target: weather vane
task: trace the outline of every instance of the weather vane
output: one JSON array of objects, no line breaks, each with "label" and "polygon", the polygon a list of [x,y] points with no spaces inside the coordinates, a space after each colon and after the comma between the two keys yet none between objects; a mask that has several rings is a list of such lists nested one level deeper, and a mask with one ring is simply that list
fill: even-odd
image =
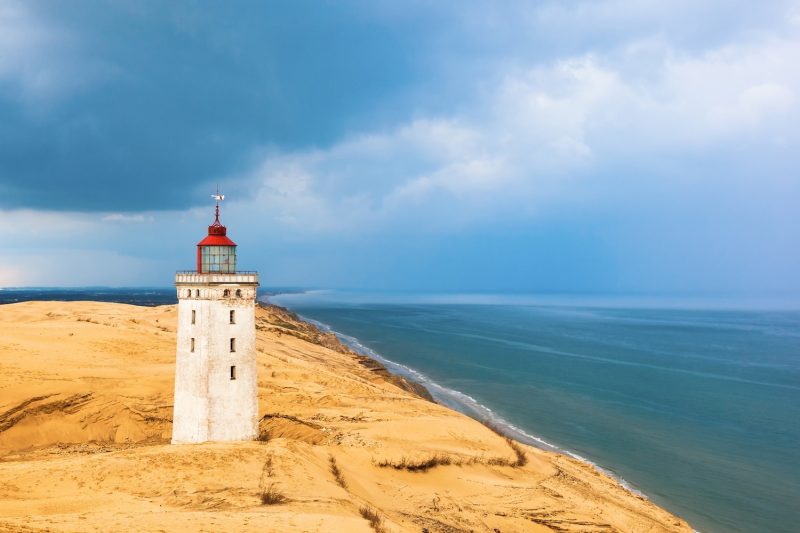
[{"label": "weather vane", "polygon": [[219,188],[217,184],[216,194],[213,194],[210,196],[216,200],[215,213],[215,223],[219,223],[219,202],[224,200],[225,196],[219,193]]},{"label": "weather vane", "polygon": [[217,185],[216,194],[212,194],[211,197],[215,199],[217,202],[222,201],[224,200],[225,196],[220,194],[219,192],[219,188]]}]

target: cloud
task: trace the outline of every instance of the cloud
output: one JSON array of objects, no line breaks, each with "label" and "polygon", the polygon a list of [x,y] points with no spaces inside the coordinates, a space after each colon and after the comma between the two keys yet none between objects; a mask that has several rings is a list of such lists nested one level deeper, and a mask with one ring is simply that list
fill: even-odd
[{"label": "cloud", "polygon": [[43,244],[52,241],[61,241],[66,238],[72,236],[86,235],[95,233],[99,226],[90,216],[84,213],[55,212],[27,209],[17,209],[15,210],[0,210],[0,217],[4,222],[6,229],[4,244],[23,244],[29,241],[36,241]]},{"label": "cloud", "polygon": [[145,283],[165,287],[173,281],[171,277],[175,270],[174,266],[161,258],[155,258],[109,250],[96,250],[73,247],[55,247],[44,250],[31,250],[18,252],[15,257],[15,269],[0,271],[0,286],[96,286],[102,285],[115,286],[133,286]]},{"label": "cloud", "polygon": [[759,9],[753,9],[752,1],[744,0],[577,0],[567,2],[556,0],[545,0],[532,7],[530,1],[518,0],[500,4],[475,3],[465,6],[460,1],[455,12],[465,27],[471,30],[476,39],[493,41],[503,48],[512,48],[515,55],[522,56],[535,54],[540,58],[554,52],[560,55],[598,49],[611,50],[627,43],[656,36],[667,38],[677,47],[695,51],[718,46],[754,35],[767,35],[778,36],[791,29],[792,21],[798,11],[798,2],[794,0],[774,0],[759,3]]},{"label": "cloud", "polygon": [[[614,53],[583,55],[561,59],[547,65],[512,69],[463,113],[455,116],[419,118],[387,131],[352,136],[326,149],[266,154],[244,180],[257,190],[256,203],[277,222],[302,233],[373,232],[397,226],[446,230],[499,219],[533,216],[583,193],[599,193],[631,178],[614,176],[632,161],[647,160],[656,167],[662,160],[674,165],[723,150],[736,159],[760,160],[762,149],[798,145],[795,125],[799,119],[800,72],[793,66],[800,64],[800,42],[768,38],[756,42],[723,46],[692,55],[658,40],[634,42]],[[698,175],[691,167],[692,179],[717,181],[720,176]],[[661,172],[644,179],[666,179]]]},{"label": "cloud", "polygon": [[[211,207],[196,208],[218,180],[227,195],[222,217],[241,246],[243,264],[269,265],[271,282],[351,284],[399,283],[409,287],[423,280],[467,288],[501,279],[511,289],[533,279],[566,287],[626,286],[662,286],[683,276],[686,286],[734,285],[753,276],[790,284],[799,259],[800,235],[793,223],[800,192],[798,177],[800,82],[798,2],[766,2],[755,11],[750,2],[621,0],[513,2],[502,3],[408,2],[331,7],[298,33],[298,11],[269,12],[278,21],[269,32],[260,24],[241,24],[241,9],[203,11],[178,26],[159,8],[123,13],[110,9],[98,16],[93,7],[33,10],[37,4],[5,3],[0,9],[0,97],[0,157],[4,205],[30,205],[43,209],[0,212],[12,227],[4,242],[24,268],[49,283],[59,275],[60,262],[80,270],[89,284],[98,263],[114,265],[95,277],[127,284],[134,274],[167,284],[169,270],[192,262],[194,246],[213,218]],[[102,78],[102,65],[118,65],[126,73],[105,86],[88,87]],[[130,27],[132,16],[149,37],[140,41],[112,38]],[[46,119],[28,116],[48,102],[56,102]],[[353,39],[331,39],[330,28]],[[304,48],[278,45],[302,39]]]},{"label": "cloud", "polygon": [[86,85],[93,77],[87,68],[81,68],[77,59],[77,41],[73,34],[48,22],[30,8],[31,4],[13,0],[0,3],[0,89],[5,85],[11,88],[17,99],[25,104],[30,112],[39,114],[52,103],[71,91]]},{"label": "cloud", "polygon": [[[377,20],[361,11],[361,2],[325,4],[309,11],[301,3],[230,5],[163,4],[150,2],[94,2],[79,0],[67,3],[0,1],[0,188],[12,193],[0,196],[0,206],[107,212],[183,209],[203,204],[207,191],[221,177],[243,169],[253,148],[269,143],[284,149],[331,144],[356,122],[369,120],[374,109],[390,115],[406,113],[406,107],[392,105],[393,97],[420,77],[413,50],[425,46],[418,25],[389,19]],[[141,190],[158,190],[158,195],[141,195]],[[433,26],[428,23],[423,33],[430,34]]]}]

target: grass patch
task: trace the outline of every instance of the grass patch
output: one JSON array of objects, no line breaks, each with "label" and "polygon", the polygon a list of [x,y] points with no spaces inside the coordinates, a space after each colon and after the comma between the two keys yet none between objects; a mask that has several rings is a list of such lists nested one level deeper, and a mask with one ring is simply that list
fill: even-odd
[{"label": "grass patch", "polygon": [[461,465],[463,461],[459,459],[453,459],[450,455],[436,454],[426,459],[416,460],[416,461],[403,457],[398,461],[393,461],[386,459],[377,463],[377,466],[383,468],[392,468],[396,470],[405,470],[411,472],[424,472],[438,466]]},{"label": "grass patch", "polygon": [[347,489],[347,484],[340,469],[339,468],[335,458],[331,455],[329,459],[329,467],[332,474],[338,485],[344,489]]},{"label": "grass patch", "polygon": [[467,459],[438,453],[428,458],[417,460],[412,460],[406,457],[396,460],[385,459],[379,462],[373,463],[380,468],[392,468],[396,470],[405,470],[411,472],[424,472],[439,466],[456,466],[482,464],[493,466],[505,466],[515,468],[525,466],[528,461],[528,457],[520,444],[509,438],[505,438],[506,442],[514,453],[514,460],[504,457],[484,458],[483,456],[473,457]]},{"label": "grass patch", "polygon": [[383,519],[377,511],[368,505],[365,505],[359,508],[359,512],[362,517],[369,522],[373,530],[377,533],[381,533],[385,532],[383,524]]},{"label": "grass patch", "polygon": [[[496,425],[488,421],[481,421],[482,424],[499,436],[503,437],[510,448],[511,448],[515,455],[515,461],[507,461],[502,465],[506,466],[519,467],[525,466],[528,462],[528,458],[521,445],[516,441],[509,437]],[[503,460],[499,459],[494,460],[490,460],[490,464],[501,465]]]},{"label": "grass patch", "polygon": [[266,459],[264,464],[262,468],[262,481],[265,476],[270,478],[274,477],[273,464],[273,458],[270,454]]},{"label": "grass patch", "polygon": [[270,484],[266,489],[261,492],[260,498],[263,505],[274,505],[283,504],[288,502],[288,498],[274,487],[274,484]]},{"label": "grass patch", "polygon": [[486,464],[494,466],[506,466],[514,468],[525,466],[529,462],[526,454],[519,443],[509,438],[505,438],[506,442],[514,453],[515,457],[512,461],[507,458],[493,458],[486,460]]},{"label": "grass patch", "polygon": [[517,459],[509,466],[517,467],[521,467],[526,465],[528,461],[527,456],[520,444],[510,438],[506,438],[506,442],[513,451]]}]

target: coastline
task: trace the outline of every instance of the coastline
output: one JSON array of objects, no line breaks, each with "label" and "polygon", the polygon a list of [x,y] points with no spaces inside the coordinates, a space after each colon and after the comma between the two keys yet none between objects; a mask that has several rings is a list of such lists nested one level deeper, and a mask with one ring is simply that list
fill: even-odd
[{"label": "coastline", "polygon": [[[521,531],[602,531],[692,531],[686,522],[622,487],[617,481],[570,457],[507,441],[474,419],[423,398],[373,366],[365,364],[331,334],[292,320],[279,310],[257,309],[259,384],[262,442],[170,446],[175,306],[146,307],[94,302],[30,302],[0,306],[1,363],[0,388],[4,392],[0,415],[0,530],[47,529],[62,531],[107,529],[111,523],[118,531],[203,529],[252,531],[309,530],[371,531],[358,509],[366,505],[380,515],[384,531]],[[263,506],[258,493],[274,486],[287,496],[284,505]],[[330,463],[337,463],[342,483],[331,474]]]},{"label": "coastline", "polygon": [[354,337],[383,357],[411,368],[445,387],[465,393],[532,434],[597,464],[614,467],[606,473],[632,482],[656,504],[682,516],[702,531],[754,530],[793,531],[799,517],[792,504],[797,495],[797,449],[790,444],[796,440],[798,327],[800,316],[796,311],[724,310],[665,308],[575,307],[571,301],[556,305],[535,305],[534,299],[475,296],[470,294],[440,295],[325,290],[280,296],[270,299]]},{"label": "coastline", "polygon": [[324,323],[295,312],[286,307],[270,303],[265,296],[261,303],[290,311],[303,321],[319,329],[323,332],[333,334],[345,345],[356,353],[371,358],[381,365],[390,373],[417,384],[429,393],[431,400],[447,408],[452,409],[472,418],[496,432],[523,444],[533,446],[546,451],[565,455],[589,465],[620,483],[625,489],[638,496],[653,501],[650,497],[632,483],[616,473],[611,469],[600,465],[578,454],[549,442],[543,438],[529,433],[513,424],[468,394],[441,385],[417,370],[389,359],[361,343],[357,338],[338,331]]}]

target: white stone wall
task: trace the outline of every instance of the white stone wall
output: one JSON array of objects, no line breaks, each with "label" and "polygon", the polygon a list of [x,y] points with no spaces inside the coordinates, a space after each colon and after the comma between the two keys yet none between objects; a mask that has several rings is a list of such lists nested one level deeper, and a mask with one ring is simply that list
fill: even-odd
[{"label": "white stone wall", "polygon": [[[215,273],[213,283],[183,283],[184,279],[177,279],[176,286],[179,300],[173,428],[172,443],[183,443],[211,441],[251,440],[257,437],[258,415],[255,334],[255,306],[256,288],[255,284],[223,283],[227,279]],[[235,338],[235,352],[230,351],[230,338]],[[235,311],[235,324],[230,323],[230,310]],[[191,338],[195,338],[195,350],[191,352]],[[235,379],[231,379],[231,366],[235,367]],[[237,281],[234,275],[230,275],[229,281]],[[194,309],[195,323],[191,322]]]}]

